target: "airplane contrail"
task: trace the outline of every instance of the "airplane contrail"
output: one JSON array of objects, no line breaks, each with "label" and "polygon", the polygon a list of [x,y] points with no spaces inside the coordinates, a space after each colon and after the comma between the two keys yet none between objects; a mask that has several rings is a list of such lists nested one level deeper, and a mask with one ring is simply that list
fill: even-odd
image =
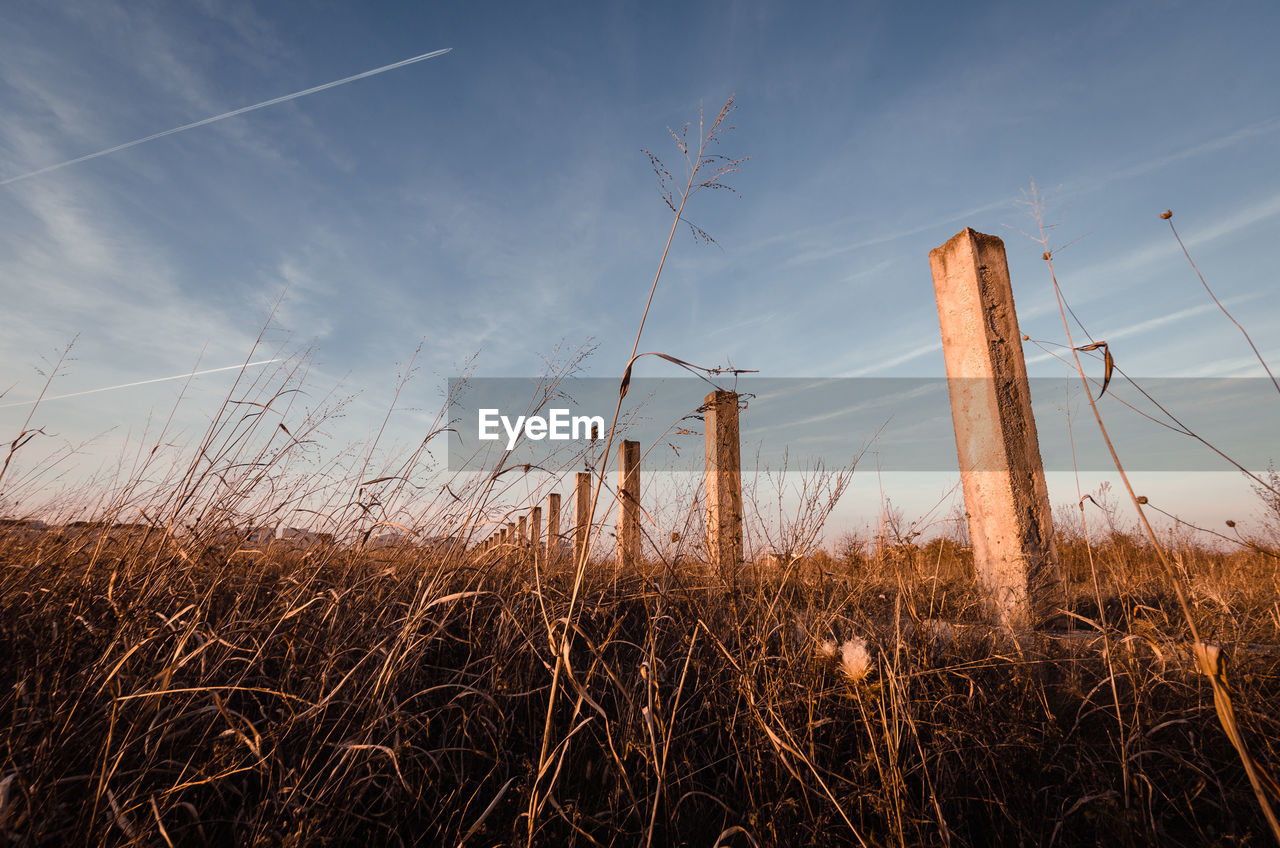
[{"label": "airplane contrail", "polygon": [[296,99],[442,55],[449,52],[453,48],[444,48],[376,68],[368,71],[217,115],[108,148],[0,181],[0,187],[133,147],[161,138],[271,106]]},{"label": "airplane contrail", "polygon": [[235,365],[184,373],[173,376],[149,379],[111,386],[65,394],[45,397],[39,400],[31,400],[0,404],[0,409],[34,405],[36,403],[63,399],[162,382],[183,379],[210,374],[265,365],[282,361],[281,357],[274,359],[252,362],[242,365]]}]

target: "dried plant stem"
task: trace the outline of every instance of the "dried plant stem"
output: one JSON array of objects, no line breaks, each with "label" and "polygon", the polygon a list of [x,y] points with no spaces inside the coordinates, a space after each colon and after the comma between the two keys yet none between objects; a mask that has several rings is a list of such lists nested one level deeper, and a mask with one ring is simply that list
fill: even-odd
[{"label": "dried plant stem", "polygon": [[1098,623],[1104,642],[1104,648],[1111,691],[1115,708],[1119,739],[1120,760],[1124,790],[1124,803],[1127,810],[1130,805],[1130,768],[1127,753],[1127,734],[1116,681],[1116,675],[1110,629],[1107,619],[1104,600],[1099,580],[1090,531],[1084,508],[1084,501],[1093,499],[1083,494],[1081,490],[1069,404],[1065,405],[1069,438],[1071,446],[1080,517],[1088,557],[1092,586],[1098,609]]},{"label": "dried plant stem", "polygon": [[[655,273],[633,344],[633,350],[624,373],[629,376],[636,358],[641,338],[675,233],[679,229],[688,200],[700,187],[718,187],[718,179],[736,169],[739,160],[718,167],[710,180],[697,181],[702,169],[716,160],[707,156],[707,149],[715,140],[725,120],[734,108],[732,95],[726,102],[710,128],[703,132],[701,121],[697,155],[691,158],[681,138],[677,136],[677,142],[690,165],[687,181],[679,195],[679,206],[673,205],[671,196],[667,195],[667,202],[674,212],[671,228]],[[530,793],[528,812],[528,844],[533,845],[537,818],[541,805],[539,783],[550,767],[554,712],[570,636],[591,545],[586,544],[574,564],[574,578],[564,625],[557,645],[555,633],[548,633],[556,649],[538,766]],[[605,443],[604,451],[597,464],[596,481],[587,523],[589,528],[593,525],[613,446],[625,391],[625,382],[618,397]],[[551,790],[550,785],[546,790],[548,796]]]},{"label": "dried plant stem", "polygon": [[1203,276],[1190,254],[1172,221],[1172,211],[1167,211],[1162,216],[1167,222],[1184,255],[1212,300],[1218,308],[1236,327],[1242,334],[1278,392],[1280,392],[1280,383],[1270,369],[1268,365],[1247,331],[1218,298]]},{"label": "dried plant stem", "polygon": [[0,469],[0,482],[1,484],[17,451],[31,441],[35,436],[44,433],[39,429],[31,430],[31,423],[39,407],[75,342],[75,338],[62,350],[56,363],[50,370],[36,400],[32,405],[22,427],[17,435],[10,443],[3,465]]},{"label": "dried plant stem", "polygon": [[1174,569],[1145,513],[1107,431],[1079,357],[1079,352],[1073,341],[1062,293],[1054,271],[1052,255],[1039,201],[1032,182],[1032,202],[1048,269],[1055,294],[1068,345],[1072,353],[1075,369],[1080,377],[1094,417],[1114,464],[1140,520],[1141,525],[1174,589],[1179,606],[1191,634],[1197,662],[1201,670],[1210,680],[1214,694],[1215,705],[1224,730],[1237,751],[1263,813],[1276,841],[1280,845],[1280,825],[1267,797],[1264,782],[1274,786],[1274,781],[1259,768],[1248,751],[1236,725],[1230,701],[1217,659],[1217,654],[1204,645],[1190,605],[1182,576]]}]

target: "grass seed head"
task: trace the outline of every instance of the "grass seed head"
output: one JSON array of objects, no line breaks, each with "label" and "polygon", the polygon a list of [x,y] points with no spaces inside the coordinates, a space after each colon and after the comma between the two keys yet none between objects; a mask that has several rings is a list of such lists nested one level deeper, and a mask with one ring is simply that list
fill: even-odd
[{"label": "grass seed head", "polygon": [[852,682],[858,682],[866,678],[875,667],[864,639],[856,637],[843,643],[840,650],[839,670]]}]

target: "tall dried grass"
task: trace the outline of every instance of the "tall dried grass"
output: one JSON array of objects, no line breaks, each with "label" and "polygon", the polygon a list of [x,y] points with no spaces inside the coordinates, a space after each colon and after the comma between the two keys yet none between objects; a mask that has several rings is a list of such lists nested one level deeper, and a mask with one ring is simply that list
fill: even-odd
[{"label": "tall dried grass", "polygon": [[[668,543],[648,544],[648,560],[623,573],[596,557],[535,559],[515,548],[483,552],[474,544],[510,515],[528,470],[497,465],[489,475],[433,479],[424,445],[391,457],[376,442],[324,460],[310,441],[341,398],[296,408],[305,358],[254,379],[243,373],[198,444],[185,454],[162,448],[164,430],[128,461],[100,496],[44,497],[39,527],[11,509],[0,529],[0,833],[13,845],[649,844],[654,845],[1245,845],[1265,840],[1268,826],[1237,748],[1222,732],[1216,682],[1199,671],[1224,655],[1192,657],[1187,641],[1237,647],[1231,672],[1234,719],[1258,763],[1280,763],[1280,656],[1273,649],[1280,627],[1276,564],[1261,544],[1228,554],[1181,535],[1159,549],[1109,512],[1106,531],[1064,521],[1060,550],[1074,635],[1017,640],[983,625],[965,538],[924,539],[894,516],[873,539],[846,538],[833,552],[814,543],[847,478],[839,471],[801,485],[802,514],[759,529],[762,559],[729,580],[698,557],[696,490],[664,510],[686,519]],[[3,478],[7,502],[39,503],[40,463]],[[6,461],[18,466],[33,429],[30,420]],[[273,531],[299,522],[316,531],[287,541]],[[1183,593],[1177,598],[1162,557],[1175,563]],[[760,521],[775,508],[768,500],[747,507]]]},{"label": "tall dried grass", "polygon": [[[731,593],[705,568],[588,569],[565,650],[558,637],[569,612],[576,570],[562,561],[534,573],[527,561],[398,544],[369,550],[341,543],[190,551],[187,538],[89,528],[32,531],[10,525],[0,539],[0,625],[3,629],[3,833],[18,844],[504,844],[528,839],[527,809],[538,769],[554,650],[563,650],[562,692],[551,721],[557,777],[532,836],[536,844],[1023,844],[1250,844],[1267,832],[1238,759],[1219,729],[1208,684],[1189,661],[1178,605],[1150,576],[1159,569],[1153,554],[1126,535],[1096,549],[1113,630],[1108,657],[1096,629],[1085,627],[1080,638],[1019,645],[980,625],[967,552],[948,542],[882,548],[879,559],[809,556],[788,574],[764,571]],[[1256,553],[1223,554],[1188,547],[1181,559],[1205,590],[1192,596],[1207,639],[1274,644],[1280,613],[1255,582],[1270,566]],[[1280,657],[1241,650],[1233,670],[1237,715],[1261,760],[1277,762]],[[1075,614],[1096,621],[1089,581],[1072,580]],[[1079,574],[1079,549],[1065,545],[1069,573]],[[1117,703],[1127,732],[1117,735]]]}]

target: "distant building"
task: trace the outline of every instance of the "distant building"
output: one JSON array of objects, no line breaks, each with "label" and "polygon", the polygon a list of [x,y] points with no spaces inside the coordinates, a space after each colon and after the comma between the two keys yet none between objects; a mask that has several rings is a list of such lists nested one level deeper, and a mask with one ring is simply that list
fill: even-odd
[{"label": "distant building", "polygon": [[277,528],[261,527],[250,531],[245,538],[244,546],[249,547],[264,549],[270,545],[276,539],[277,533]]},{"label": "distant building", "polygon": [[291,547],[298,549],[323,545],[332,545],[334,541],[334,534],[318,532],[301,528],[285,527],[280,531],[279,540]]},{"label": "distant building", "polygon": [[460,555],[466,551],[465,541],[461,537],[443,536],[434,536],[423,539],[420,545],[429,553],[441,556],[451,554]]},{"label": "distant building", "polygon": [[105,537],[114,541],[125,541],[142,538],[149,532],[155,534],[163,533],[161,529],[145,523],[140,523],[96,521],[74,521],[62,525],[60,529],[63,534],[82,537]]},{"label": "distant building", "polygon": [[33,519],[22,519],[0,518],[0,530],[46,530],[48,526],[44,521]]},{"label": "distant building", "polygon": [[413,544],[414,538],[411,534],[394,527],[381,526],[377,528],[369,537],[367,547],[374,548],[395,547]]},{"label": "distant building", "polygon": [[32,519],[0,519],[0,541],[7,539],[26,541],[36,538],[47,531],[48,525],[43,521]]}]

